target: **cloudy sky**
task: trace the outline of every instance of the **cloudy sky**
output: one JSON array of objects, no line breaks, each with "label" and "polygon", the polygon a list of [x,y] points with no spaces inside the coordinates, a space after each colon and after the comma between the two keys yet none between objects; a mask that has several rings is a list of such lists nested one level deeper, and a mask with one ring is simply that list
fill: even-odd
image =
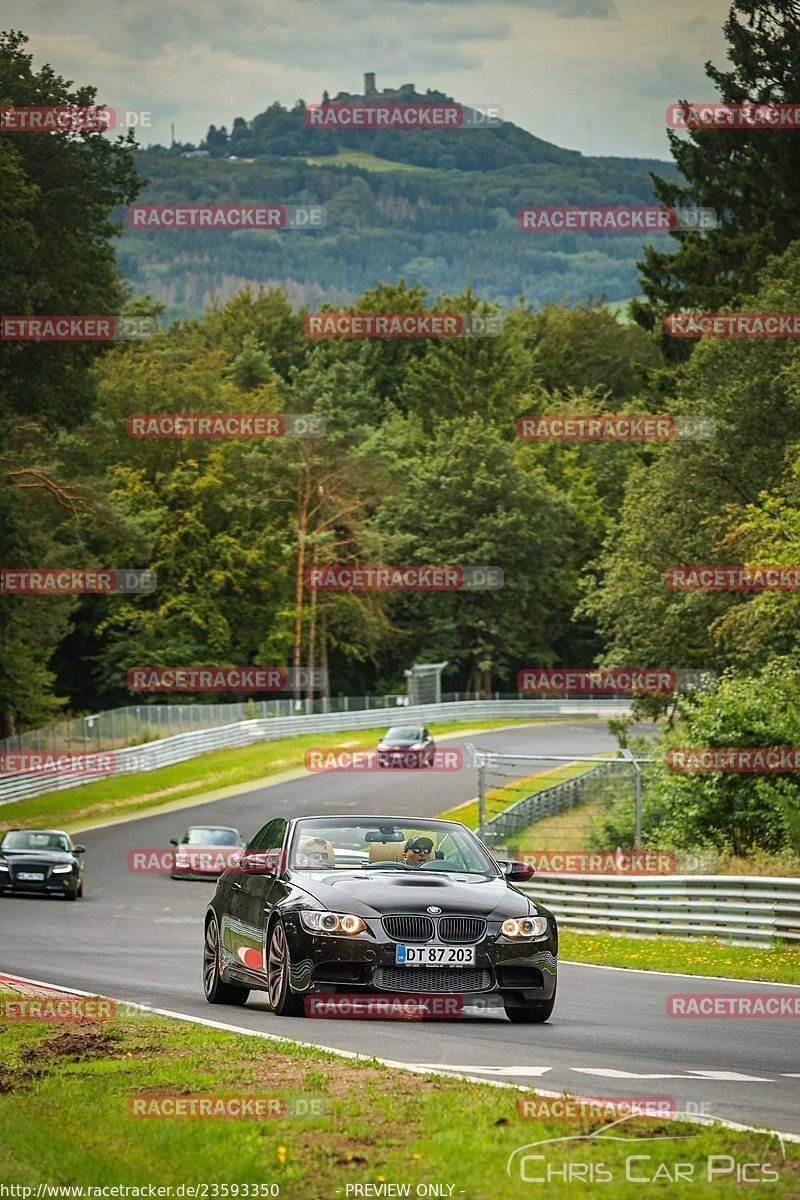
[{"label": "cloudy sky", "polygon": [[6,0],[4,27],[26,31],[37,66],[48,61],[61,76],[98,87],[98,99],[116,109],[152,112],[152,131],[141,140],[168,143],[172,121],[179,141],[199,141],[211,123],[230,125],[234,116],[251,117],[273,102],[318,101],[324,89],[360,91],[364,71],[375,71],[379,88],[412,81],[420,91],[437,88],[466,103],[500,105],[506,118],[547,140],[585,153],[668,157],[664,125],[664,108],[678,99],[711,100],[715,94],[702,69],[707,58],[724,66],[725,45],[721,30],[730,0],[672,0],[668,5],[652,0],[150,0]]}]

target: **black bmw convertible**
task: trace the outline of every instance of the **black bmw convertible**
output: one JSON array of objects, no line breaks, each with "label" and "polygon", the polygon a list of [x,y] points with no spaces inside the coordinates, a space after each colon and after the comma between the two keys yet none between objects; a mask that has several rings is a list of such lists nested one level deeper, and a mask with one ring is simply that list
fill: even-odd
[{"label": "black bmw convertible", "polygon": [[513,885],[534,874],[525,863],[496,861],[472,832],[460,823],[445,820],[380,816],[323,816],[270,820],[251,841],[238,864],[223,873],[206,914],[203,965],[203,989],[209,1003],[243,1005],[252,990],[266,991],[273,1011],[280,1015],[302,1015],[306,996],[341,993],[457,995],[465,1006],[498,993],[510,1021],[544,1023],[555,1004],[558,938],[555,916]]}]

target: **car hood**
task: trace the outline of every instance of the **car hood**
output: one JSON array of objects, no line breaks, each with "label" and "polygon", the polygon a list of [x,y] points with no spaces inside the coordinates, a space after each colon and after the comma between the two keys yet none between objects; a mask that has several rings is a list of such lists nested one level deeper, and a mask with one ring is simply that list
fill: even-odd
[{"label": "car hood", "polygon": [[293,874],[294,881],[324,908],[336,911],[349,911],[361,916],[380,916],[405,912],[424,913],[429,906],[440,907],[444,914],[454,913],[498,919],[538,912],[535,904],[503,878],[492,878],[480,875],[464,875],[412,870],[384,870],[372,872],[361,870],[357,873],[344,871],[312,877],[310,873]]},{"label": "car hood", "polygon": [[416,744],[421,744],[425,740],[421,738],[397,739],[394,738],[390,739],[381,739],[379,745],[385,748],[407,748]]},{"label": "car hood", "polygon": [[51,864],[56,865],[64,863],[72,863],[77,861],[76,856],[71,852],[52,850],[1,850],[0,855],[0,860],[4,860],[12,864],[19,861],[28,861],[32,863]]},{"label": "car hood", "polygon": [[183,853],[187,854],[204,853],[212,852],[217,853],[225,853],[241,857],[245,848],[238,846],[207,844],[199,845],[180,844],[172,849],[177,853]]}]

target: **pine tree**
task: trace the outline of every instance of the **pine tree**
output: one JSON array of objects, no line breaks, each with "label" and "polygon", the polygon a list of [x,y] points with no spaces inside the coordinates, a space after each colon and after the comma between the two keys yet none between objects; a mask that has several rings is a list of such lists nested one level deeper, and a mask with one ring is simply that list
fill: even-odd
[{"label": "pine tree", "polygon": [[[655,192],[665,206],[695,205],[715,209],[720,227],[706,233],[675,234],[680,244],[674,254],[647,248],[639,267],[643,274],[641,284],[646,300],[633,302],[634,316],[644,328],[659,328],[666,314],[681,308],[711,311],[736,304],[743,295],[756,290],[757,275],[769,257],[782,252],[800,233],[800,138],[793,128],[747,130],[722,127],[692,130],[687,138],[671,130],[668,134],[672,154],[686,182],[682,185],[652,175]],[[800,4],[795,0],[734,0],[724,27],[731,69],[723,72],[707,62],[704,69],[725,103],[764,102],[796,103],[800,98]],[[696,104],[712,97],[691,97]],[[673,343],[672,354],[681,354]]]}]

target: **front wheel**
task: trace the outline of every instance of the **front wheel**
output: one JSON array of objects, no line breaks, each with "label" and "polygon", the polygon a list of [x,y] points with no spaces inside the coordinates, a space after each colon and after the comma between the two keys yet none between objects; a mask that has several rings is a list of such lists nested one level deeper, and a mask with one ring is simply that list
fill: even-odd
[{"label": "front wheel", "polygon": [[553,996],[548,1000],[533,1002],[524,1006],[516,1007],[508,1004],[504,1004],[506,1015],[512,1023],[544,1023],[551,1017],[554,1008],[556,999],[556,990],[554,989]]},{"label": "front wheel", "polygon": [[225,983],[221,977],[219,969],[219,934],[216,919],[212,916],[206,925],[203,960],[203,983],[205,998],[210,1004],[226,1004],[243,1007],[249,996],[249,989]]},{"label": "front wheel", "polygon": [[267,973],[268,993],[270,1005],[275,1014],[283,1016],[301,1015],[303,1011],[303,998],[291,992],[289,984],[289,958],[285,932],[282,922],[278,920],[273,927],[270,939],[267,960]]}]

